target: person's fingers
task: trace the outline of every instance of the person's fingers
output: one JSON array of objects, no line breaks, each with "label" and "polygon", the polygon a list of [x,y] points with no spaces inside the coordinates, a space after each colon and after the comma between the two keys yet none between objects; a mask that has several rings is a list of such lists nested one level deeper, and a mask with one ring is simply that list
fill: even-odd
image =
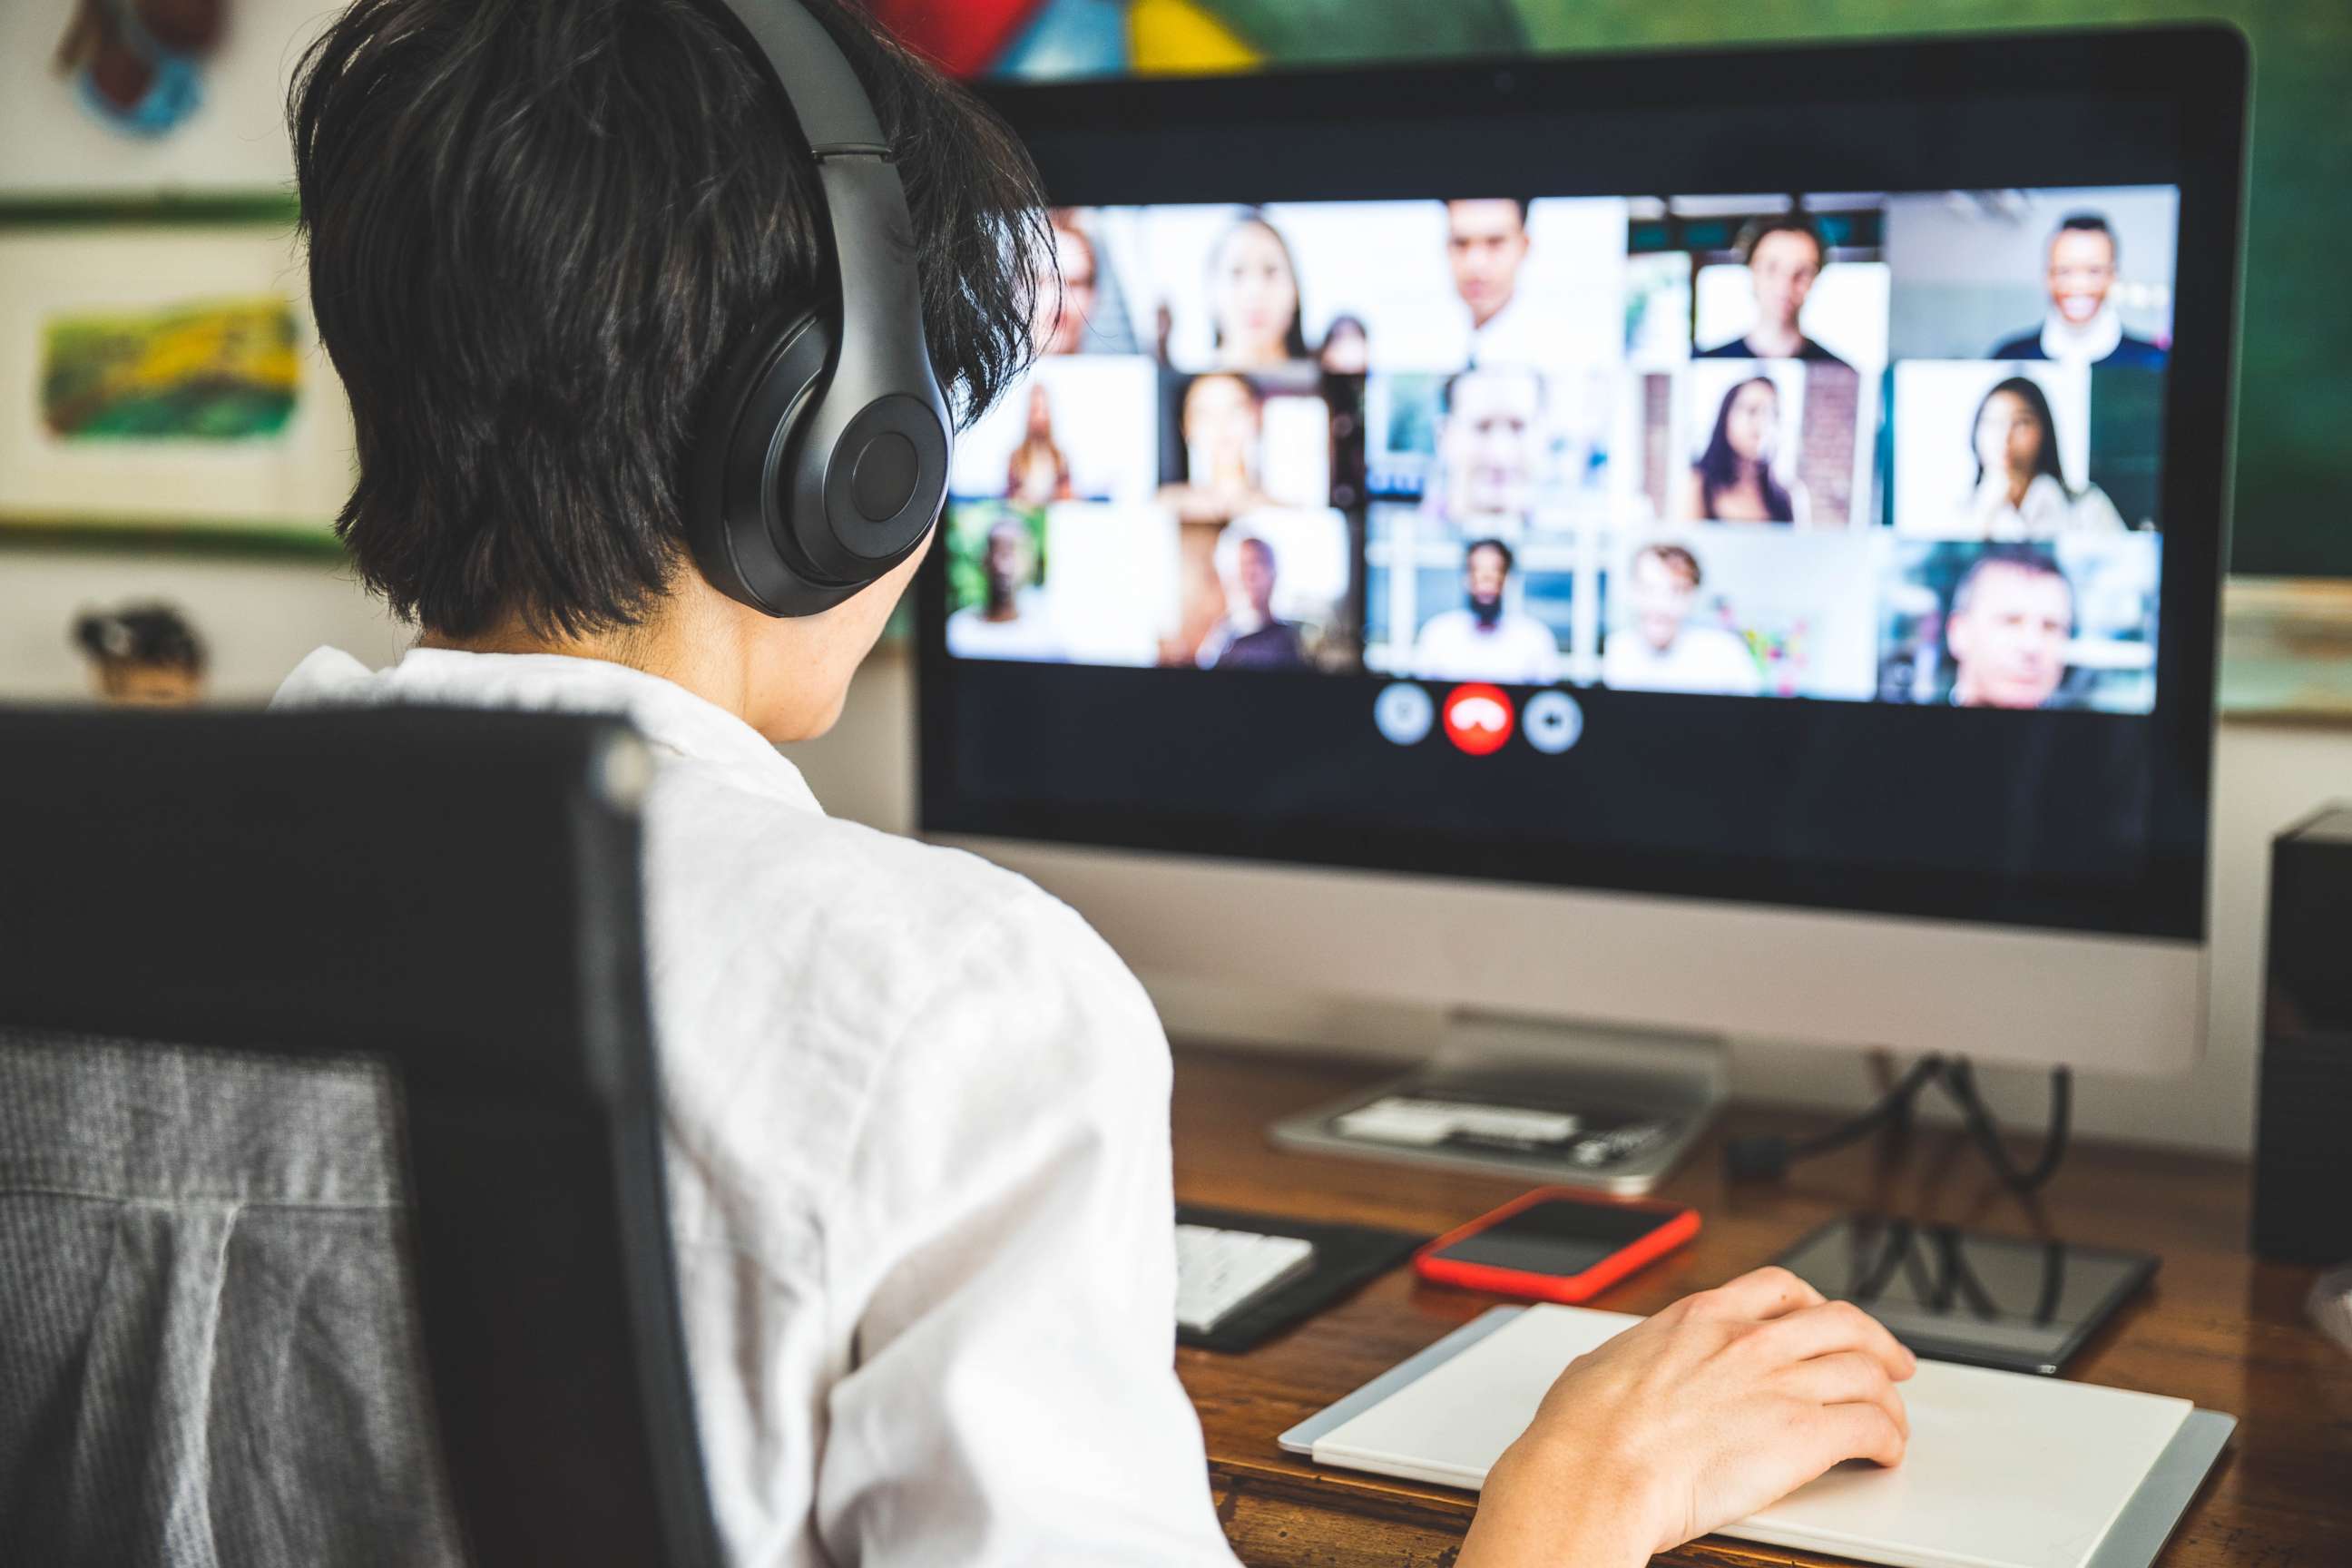
[{"label": "person's fingers", "polygon": [[1889,1382],[1869,1403],[1874,1404],[1885,1412],[1900,1432],[1906,1447],[1911,1432],[1906,1404],[1898,1387]]},{"label": "person's fingers", "polygon": [[1878,1361],[1891,1379],[1905,1380],[1916,1370],[1916,1357],[1874,1319],[1853,1303],[1842,1300],[1798,1310],[1762,1325],[1748,1336],[1752,1352],[1788,1363],[1847,1352],[1861,1352]]},{"label": "person's fingers", "polygon": [[1799,1403],[1781,1428],[1781,1439],[1773,1452],[1779,1472],[1770,1484],[1775,1496],[1785,1496],[1844,1461],[1861,1459],[1889,1467],[1901,1463],[1907,1447],[1907,1434],[1893,1412],[1874,1402],[1865,1401],[1821,1405]]},{"label": "person's fingers", "polygon": [[1686,1310],[1689,1316],[1714,1319],[1770,1320],[1822,1304],[1824,1298],[1812,1286],[1785,1268],[1769,1265],[1739,1277],[1720,1287],[1688,1299]]},{"label": "person's fingers", "polygon": [[1774,1380],[1781,1391],[1822,1405],[1866,1402],[1881,1405],[1908,1434],[1907,1415],[1886,1369],[1874,1357],[1859,1352],[1843,1352],[1798,1362],[1783,1369]]},{"label": "person's fingers", "polygon": [[1891,1467],[1903,1461],[1909,1437],[1899,1409],[1872,1399],[1817,1405],[1809,1398],[1779,1394],[1744,1410],[1736,1433],[1727,1429],[1700,1473],[1712,1478],[1691,1530],[1696,1533],[1768,1506],[1809,1484],[1841,1463],[1859,1459]]},{"label": "person's fingers", "polygon": [[1825,1405],[1807,1423],[1820,1442],[1814,1452],[1831,1455],[1822,1468],[1853,1458],[1866,1459],[1889,1468],[1900,1464],[1907,1448],[1907,1431],[1900,1416],[1876,1402],[1861,1402]]}]

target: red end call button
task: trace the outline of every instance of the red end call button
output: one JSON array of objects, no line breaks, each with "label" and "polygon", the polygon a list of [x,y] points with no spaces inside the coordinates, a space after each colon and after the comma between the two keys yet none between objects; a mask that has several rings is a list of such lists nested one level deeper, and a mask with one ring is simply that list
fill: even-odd
[{"label": "red end call button", "polygon": [[1488,684],[1473,683],[1456,687],[1447,696],[1443,706],[1443,723],[1447,737],[1461,752],[1481,757],[1497,751],[1508,741],[1514,730],[1514,711],[1508,696],[1500,689]]}]

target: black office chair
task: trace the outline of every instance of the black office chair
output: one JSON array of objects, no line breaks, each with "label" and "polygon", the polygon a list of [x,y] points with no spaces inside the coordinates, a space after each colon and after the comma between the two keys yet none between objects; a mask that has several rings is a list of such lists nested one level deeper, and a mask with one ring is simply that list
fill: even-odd
[{"label": "black office chair", "polygon": [[703,1479],[669,1245],[642,932],[637,805],[652,765],[640,740],[616,721],[567,716],[388,710],[305,714],[119,715],[64,710],[0,712],[0,1562],[57,1567],[301,1556],[314,1562],[715,1565],[721,1561]]}]

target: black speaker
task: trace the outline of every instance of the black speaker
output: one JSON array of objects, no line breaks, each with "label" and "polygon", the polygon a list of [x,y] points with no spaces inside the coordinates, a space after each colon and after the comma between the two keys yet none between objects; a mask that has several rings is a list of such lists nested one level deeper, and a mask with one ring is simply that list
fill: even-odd
[{"label": "black speaker", "polygon": [[2352,805],[2338,804],[2284,832],[2273,841],[2256,1142],[2253,1244],[2258,1254],[2284,1260],[2326,1266],[2352,1260]]}]

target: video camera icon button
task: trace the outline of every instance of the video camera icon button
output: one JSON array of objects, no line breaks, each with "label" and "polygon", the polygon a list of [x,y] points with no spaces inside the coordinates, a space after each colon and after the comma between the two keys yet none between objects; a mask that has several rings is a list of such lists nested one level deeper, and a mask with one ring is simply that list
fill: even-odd
[{"label": "video camera icon button", "polygon": [[1443,722],[1448,739],[1465,754],[1483,757],[1497,751],[1509,741],[1516,721],[1509,697],[1499,688],[1483,683],[1471,683],[1456,687],[1448,695],[1443,708]]}]

